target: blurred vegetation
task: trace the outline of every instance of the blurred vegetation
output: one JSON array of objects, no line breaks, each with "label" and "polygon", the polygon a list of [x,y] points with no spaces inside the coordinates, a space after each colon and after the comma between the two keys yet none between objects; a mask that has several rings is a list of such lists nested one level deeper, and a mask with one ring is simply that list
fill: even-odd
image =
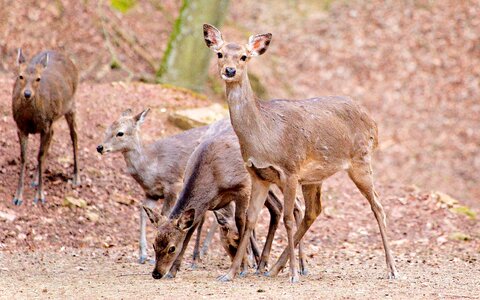
[{"label": "blurred vegetation", "polygon": [[175,22],[167,47],[160,66],[157,72],[157,80],[162,83],[167,83],[191,89],[197,91],[202,90],[208,78],[208,70],[211,54],[209,50],[205,45],[203,38],[202,25],[206,22],[220,27],[228,7],[228,0],[183,0],[179,16]]}]

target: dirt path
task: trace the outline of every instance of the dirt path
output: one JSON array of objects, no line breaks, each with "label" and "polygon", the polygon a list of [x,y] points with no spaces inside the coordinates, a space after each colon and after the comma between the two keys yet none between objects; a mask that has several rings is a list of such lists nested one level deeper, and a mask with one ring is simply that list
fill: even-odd
[{"label": "dirt path", "polygon": [[218,283],[215,278],[222,274],[228,266],[225,256],[214,251],[206,261],[195,270],[186,267],[172,280],[154,280],[150,274],[152,265],[139,265],[124,256],[105,256],[97,251],[79,253],[77,249],[67,253],[0,254],[0,299],[39,298],[70,298],[81,299],[104,298],[110,299],[131,298],[216,298],[251,298],[274,299],[284,298],[313,299],[349,299],[353,298],[376,299],[382,298],[403,299],[476,299],[480,297],[480,270],[478,266],[478,255],[475,261],[468,262],[454,255],[450,256],[438,254],[426,256],[420,255],[413,259],[405,257],[398,259],[398,266],[401,271],[401,279],[392,281],[385,279],[385,268],[382,254],[363,258],[361,254],[347,255],[335,260],[329,259],[330,254],[319,256],[314,260],[309,261],[309,275],[302,278],[299,284],[289,285],[286,271],[277,278],[267,278],[250,273],[246,278],[238,278],[232,283]]}]

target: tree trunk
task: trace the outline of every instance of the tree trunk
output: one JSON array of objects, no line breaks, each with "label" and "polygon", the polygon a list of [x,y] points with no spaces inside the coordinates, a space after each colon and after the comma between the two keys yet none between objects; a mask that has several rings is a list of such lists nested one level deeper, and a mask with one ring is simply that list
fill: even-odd
[{"label": "tree trunk", "polygon": [[203,40],[203,23],[209,23],[215,26],[220,26],[227,11],[228,4],[228,0],[183,0],[179,16],[175,22],[161,65],[157,73],[157,81],[174,85],[198,91],[202,90],[207,79],[208,73],[208,68],[211,55]]}]

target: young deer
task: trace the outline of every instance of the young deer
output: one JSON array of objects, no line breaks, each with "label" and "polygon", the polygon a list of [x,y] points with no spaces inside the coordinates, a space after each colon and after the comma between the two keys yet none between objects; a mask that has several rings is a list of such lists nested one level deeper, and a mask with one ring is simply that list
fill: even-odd
[{"label": "young deer", "polygon": [[[179,269],[186,247],[195,228],[208,210],[213,210],[221,227],[231,231],[231,227],[225,226],[221,219],[226,220],[231,219],[232,210],[220,212],[216,210],[226,207],[230,203],[235,202],[235,213],[234,217],[237,229],[235,233],[242,237],[251,186],[250,177],[245,167],[241,156],[239,143],[228,119],[224,119],[211,125],[200,144],[192,154],[188,162],[185,173],[185,184],[178,200],[168,218],[160,216],[148,207],[144,207],[151,221],[157,228],[157,233],[154,244],[156,256],[156,265],[152,274],[155,279],[159,279],[168,274],[173,277]],[[271,190],[270,192],[265,203],[271,215],[271,219],[266,242],[259,264],[260,272],[265,270],[272,243],[282,209],[281,202]],[[223,242],[224,246],[231,257],[235,256],[238,240],[230,238],[228,242]],[[297,206],[296,216],[300,223],[303,214]],[[300,265],[304,267],[304,258],[302,253]],[[243,264],[245,272],[248,263],[244,260]],[[219,215],[224,215],[220,220]]]},{"label": "young deer", "polygon": [[73,147],[74,165],[73,185],[81,184],[78,172],[77,137],[75,117],[75,107],[74,96],[78,82],[78,74],[77,69],[71,60],[64,55],[54,51],[45,51],[38,54],[27,64],[20,48],[17,56],[18,73],[14,84],[12,96],[12,104],[13,116],[17,126],[17,131],[20,143],[21,157],[20,173],[17,190],[13,201],[14,205],[21,205],[23,201],[24,178],[28,140],[28,135],[40,133],[41,137],[40,148],[38,154],[38,164],[32,185],[37,187],[34,203],[40,201],[45,204],[45,198],[42,177],[43,166],[53,135],[53,123],[64,115],[68,124]]},{"label": "young deer", "polygon": [[[145,193],[143,204],[149,207],[154,207],[158,199],[164,198],[164,204],[162,210],[162,215],[167,215],[175,202],[183,185],[183,176],[188,159],[208,127],[202,127],[189,130],[179,134],[161,139],[147,146],[142,145],[140,133],[140,127],[148,113],[149,108],[136,115],[132,115],[132,110],[127,110],[106,130],[104,142],[96,148],[100,154],[112,152],[121,152],[125,160],[129,174],[139,183]],[[140,205],[140,225],[139,262],[143,263],[147,260],[146,239],[146,214]]]},{"label": "young deer", "polygon": [[[398,276],[386,237],[386,217],[374,188],[371,164],[372,154],[377,145],[377,125],[359,104],[346,97],[323,97],[295,101],[283,100],[259,101],[252,92],[247,73],[247,63],[251,57],[262,55],[267,49],[273,36],[269,33],[251,36],[246,45],[224,42],[220,31],[211,25],[205,24],[203,28],[205,42],[210,49],[217,53],[220,76],[225,81],[227,98],[232,125],[239,140],[243,158],[252,177],[252,197],[248,208],[246,229],[240,243],[236,256],[228,273],[219,279],[226,281],[233,279],[239,267],[247,245],[247,240],[255,226],[258,215],[269,189],[270,184],[275,183],[280,187],[284,195],[284,221],[288,238],[288,246],[269,274],[276,276],[290,258],[290,282],[297,282],[299,278],[294,261],[294,248],[320,213],[321,209],[321,187],[322,181],[341,170],[346,170],[349,176],[369,202],[378,224],[382,238],[390,279]],[[293,230],[293,211],[297,186],[301,184],[306,206],[305,216],[300,227],[294,235]]]}]

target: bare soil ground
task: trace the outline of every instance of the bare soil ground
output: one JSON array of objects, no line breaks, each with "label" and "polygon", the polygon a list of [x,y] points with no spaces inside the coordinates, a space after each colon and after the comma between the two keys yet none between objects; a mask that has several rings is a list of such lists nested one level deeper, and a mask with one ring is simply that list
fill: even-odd
[{"label": "bare soil ground", "polygon": [[[232,283],[220,284],[214,279],[228,268],[229,262],[215,239],[210,254],[196,270],[189,270],[190,249],[183,269],[174,280],[153,280],[150,275],[152,265],[137,265],[138,203],[142,196],[141,190],[125,172],[122,155],[99,156],[95,150],[106,128],[126,107],[139,111],[147,107],[153,108],[144,126],[144,140],[148,141],[180,131],[166,121],[168,113],[175,109],[207,105],[210,101],[189,91],[138,83],[108,82],[126,76],[125,71],[109,70],[109,58],[95,14],[95,1],[68,3],[58,7],[47,1],[7,1],[10,9],[0,10],[0,73],[0,211],[16,217],[13,222],[0,218],[0,298],[124,298],[143,297],[166,298],[208,297],[215,298],[391,298],[459,299],[480,298],[480,228],[478,220],[454,211],[448,201],[441,201],[429,190],[446,192],[477,210],[479,206],[480,142],[480,54],[478,43],[480,36],[480,1],[334,1],[328,11],[315,7],[321,1],[285,2],[272,1],[233,1],[225,27],[226,37],[247,38],[251,29],[274,32],[274,41],[268,53],[253,63],[251,70],[261,78],[271,96],[300,98],[325,94],[345,94],[353,96],[369,108],[380,127],[380,145],[375,164],[378,190],[387,213],[390,239],[402,278],[394,281],[387,280],[383,252],[377,227],[367,202],[343,173],[325,182],[323,197],[324,211],[305,238],[310,273],[296,285],[288,285],[286,272],[277,278],[264,278],[251,274]],[[18,144],[10,106],[14,51],[21,44],[33,52],[42,48],[63,48],[74,55],[85,80],[81,83],[77,96],[82,187],[71,187],[72,152],[66,123],[62,120],[57,123],[45,174],[47,205],[32,206],[33,189],[26,185],[24,206],[16,207],[11,203],[17,180],[19,163]],[[140,1],[138,7],[123,17],[108,11],[108,15],[136,34],[140,44],[159,61],[173,20],[165,17],[165,10],[174,18],[178,6],[175,1],[164,1],[164,11],[154,9],[151,1]],[[118,49],[121,60],[138,73],[153,72],[152,68],[128,49]],[[38,137],[31,137],[27,184],[31,181],[36,164]],[[272,263],[286,244],[285,229],[281,225],[274,244]],[[85,199],[87,208],[66,207],[62,203],[66,196]],[[268,216],[263,212],[258,237],[265,237]],[[153,239],[153,230],[149,227],[149,240]]]}]

